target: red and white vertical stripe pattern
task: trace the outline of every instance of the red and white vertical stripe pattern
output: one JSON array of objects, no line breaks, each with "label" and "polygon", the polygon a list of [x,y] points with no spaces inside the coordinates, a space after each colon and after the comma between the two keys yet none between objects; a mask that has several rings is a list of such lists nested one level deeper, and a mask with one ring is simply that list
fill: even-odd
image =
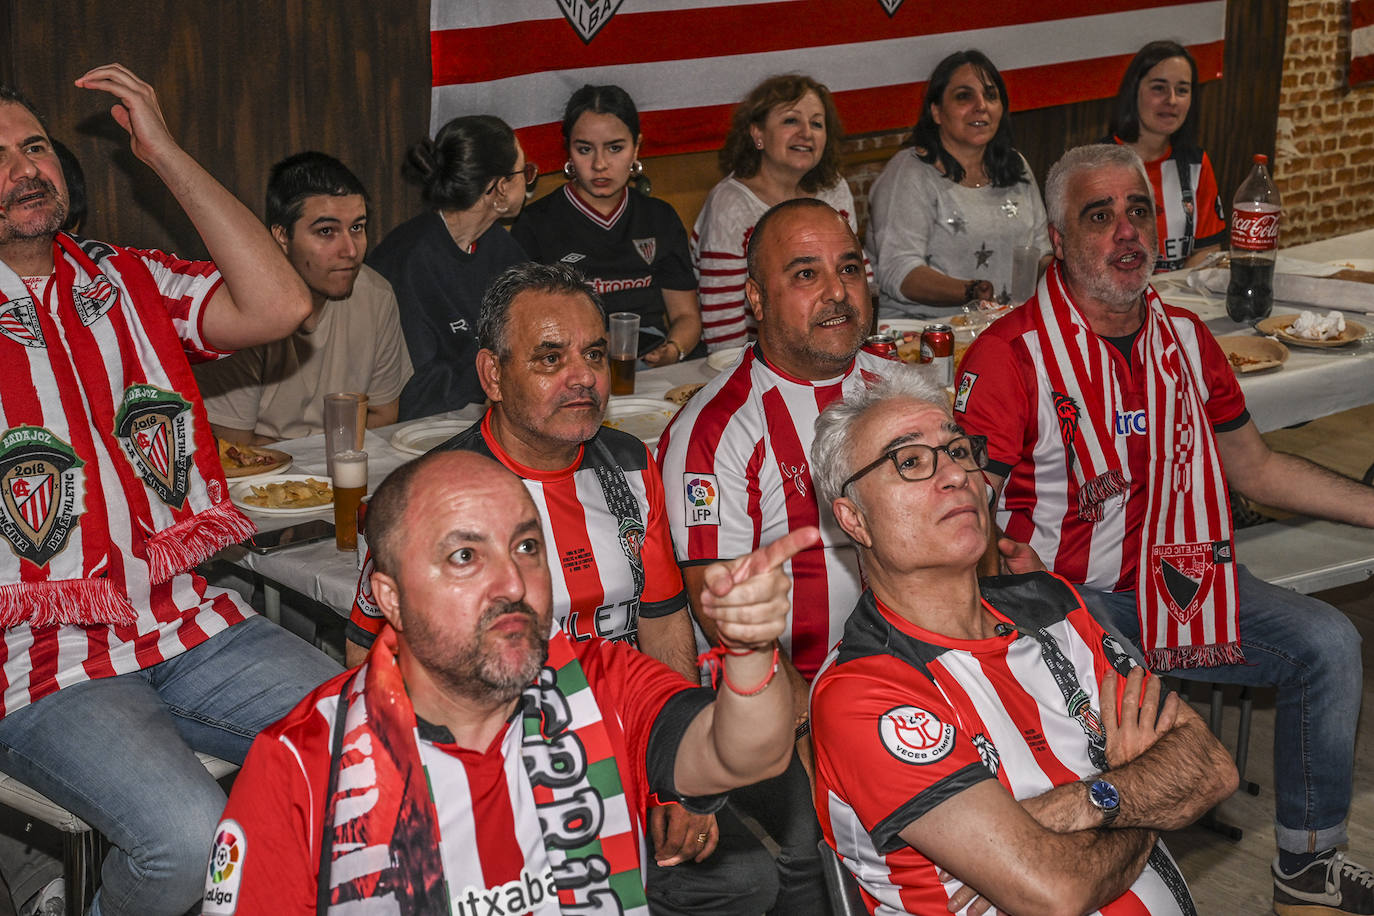
[{"label": "red and white vertical stripe pattern", "polygon": [[1348,83],[1353,86],[1374,82],[1374,0],[1350,0],[1350,23],[1351,27],[1349,72]]}]

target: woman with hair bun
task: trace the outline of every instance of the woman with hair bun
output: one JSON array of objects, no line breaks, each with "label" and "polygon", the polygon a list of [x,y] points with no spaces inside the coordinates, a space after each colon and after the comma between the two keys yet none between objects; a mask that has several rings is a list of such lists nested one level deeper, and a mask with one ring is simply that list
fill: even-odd
[{"label": "woman with hair bun", "polygon": [[644,173],[638,156],[642,138],[637,107],[622,87],[584,85],[568,99],[561,127],[569,159],[564,168],[568,183],[530,205],[511,231],[533,260],[543,263],[569,262],[585,275],[603,299],[607,312],[628,311],[640,315],[640,351],[645,364],[656,366],[675,363],[694,353],[700,339],[701,325],[695,277],[692,273],[685,229],[671,205],[630,188],[630,182]]},{"label": "woman with hair bun", "polygon": [[415,372],[400,396],[399,420],[428,416],[485,400],[475,369],[478,306],[489,282],[507,268],[530,259],[498,221],[516,217],[537,177],[537,167],[527,161],[511,128],[496,117],[480,115],[455,118],[444,125],[434,140],[424,139],[407,151],[406,174],[420,183],[428,210],[395,228],[380,244],[367,262],[392,284],[400,309],[400,319]]},{"label": "woman with hair bun", "polygon": [[870,191],[869,252],[876,262],[881,316],[939,317],[972,300],[1010,300],[1013,248],[1033,244],[1041,253],[1041,268],[1047,266],[1050,255],[1046,211],[1030,167],[1013,145],[1006,86],[994,64],[977,49],[947,55],[933,70],[908,146],[893,156]]},{"label": "woman with hair bun", "polygon": [[1225,219],[1210,159],[1197,143],[1197,111],[1191,100],[1197,81],[1197,66],[1191,54],[1178,42],[1163,40],[1147,43],[1134,57],[1123,76],[1115,102],[1110,136],[1105,140],[1130,147],[1142,158],[1154,193],[1159,247],[1155,272],[1173,271],[1199,262],[1220,247],[1226,236]]},{"label": "woman with hair bun", "polygon": [[798,197],[817,197],[841,213],[857,233],[853,195],[839,171],[839,144],[844,133],[829,88],[806,75],[788,74],[769,77],[753,89],[735,109],[729,133],[718,159],[724,178],[709,192],[692,233],[692,257],[699,281],[704,340],[709,350],[745,344],[753,335],[753,322],[746,306],[744,292],[747,242],[758,219],[773,205]]}]

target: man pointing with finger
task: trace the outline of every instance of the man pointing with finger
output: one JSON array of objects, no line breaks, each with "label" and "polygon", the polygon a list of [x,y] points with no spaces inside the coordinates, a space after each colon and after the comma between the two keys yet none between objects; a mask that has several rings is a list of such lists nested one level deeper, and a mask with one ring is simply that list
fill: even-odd
[{"label": "man pointing with finger", "polygon": [[650,797],[711,810],[722,792],[781,772],[792,754],[792,699],[779,676],[775,642],[788,612],[789,581],[780,566],[819,535],[814,528],[796,532],[747,556],[707,569],[701,603],[729,648],[720,661],[721,688],[715,696],[633,649],[595,637],[573,642],[552,622],[550,573],[540,519],[528,492],[515,475],[475,452],[435,452],[398,469],[378,488],[369,508],[374,594],[388,622],[361,668],[326,683],[256,741],[231,795],[207,875],[204,913],[261,912],[308,914],[377,903],[379,912],[558,913],[561,906],[605,907],[607,912],[647,913],[641,873],[643,812]]}]

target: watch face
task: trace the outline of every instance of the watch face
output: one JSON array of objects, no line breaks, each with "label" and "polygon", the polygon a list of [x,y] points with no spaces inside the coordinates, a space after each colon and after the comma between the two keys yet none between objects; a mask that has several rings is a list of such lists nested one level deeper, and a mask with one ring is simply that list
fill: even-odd
[{"label": "watch face", "polygon": [[1093,803],[1099,808],[1105,811],[1115,810],[1119,805],[1119,794],[1116,788],[1110,783],[1104,780],[1097,780],[1090,785],[1090,792]]}]

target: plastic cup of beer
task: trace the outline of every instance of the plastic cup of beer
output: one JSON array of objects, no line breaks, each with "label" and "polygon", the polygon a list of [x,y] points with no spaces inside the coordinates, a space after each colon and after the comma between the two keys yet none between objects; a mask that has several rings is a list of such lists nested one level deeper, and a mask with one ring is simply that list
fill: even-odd
[{"label": "plastic cup of beer", "polygon": [[332,456],[333,471],[331,475],[333,488],[336,542],[337,550],[355,552],[357,548],[357,527],[358,507],[367,492],[368,474],[368,456],[365,451],[347,450],[336,453]]},{"label": "plastic cup of beer", "polygon": [[368,399],[367,394],[351,392],[327,393],[324,398],[324,427],[326,442],[327,474],[333,477],[333,455],[344,451],[360,451],[363,447]]},{"label": "plastic cup of beer", "polygon": [[610,393],[614,395],[629,395],[635,392],[635,376],[640,320],[639,314],[627,312],[616,312],[608,316],[609,331]]}]

